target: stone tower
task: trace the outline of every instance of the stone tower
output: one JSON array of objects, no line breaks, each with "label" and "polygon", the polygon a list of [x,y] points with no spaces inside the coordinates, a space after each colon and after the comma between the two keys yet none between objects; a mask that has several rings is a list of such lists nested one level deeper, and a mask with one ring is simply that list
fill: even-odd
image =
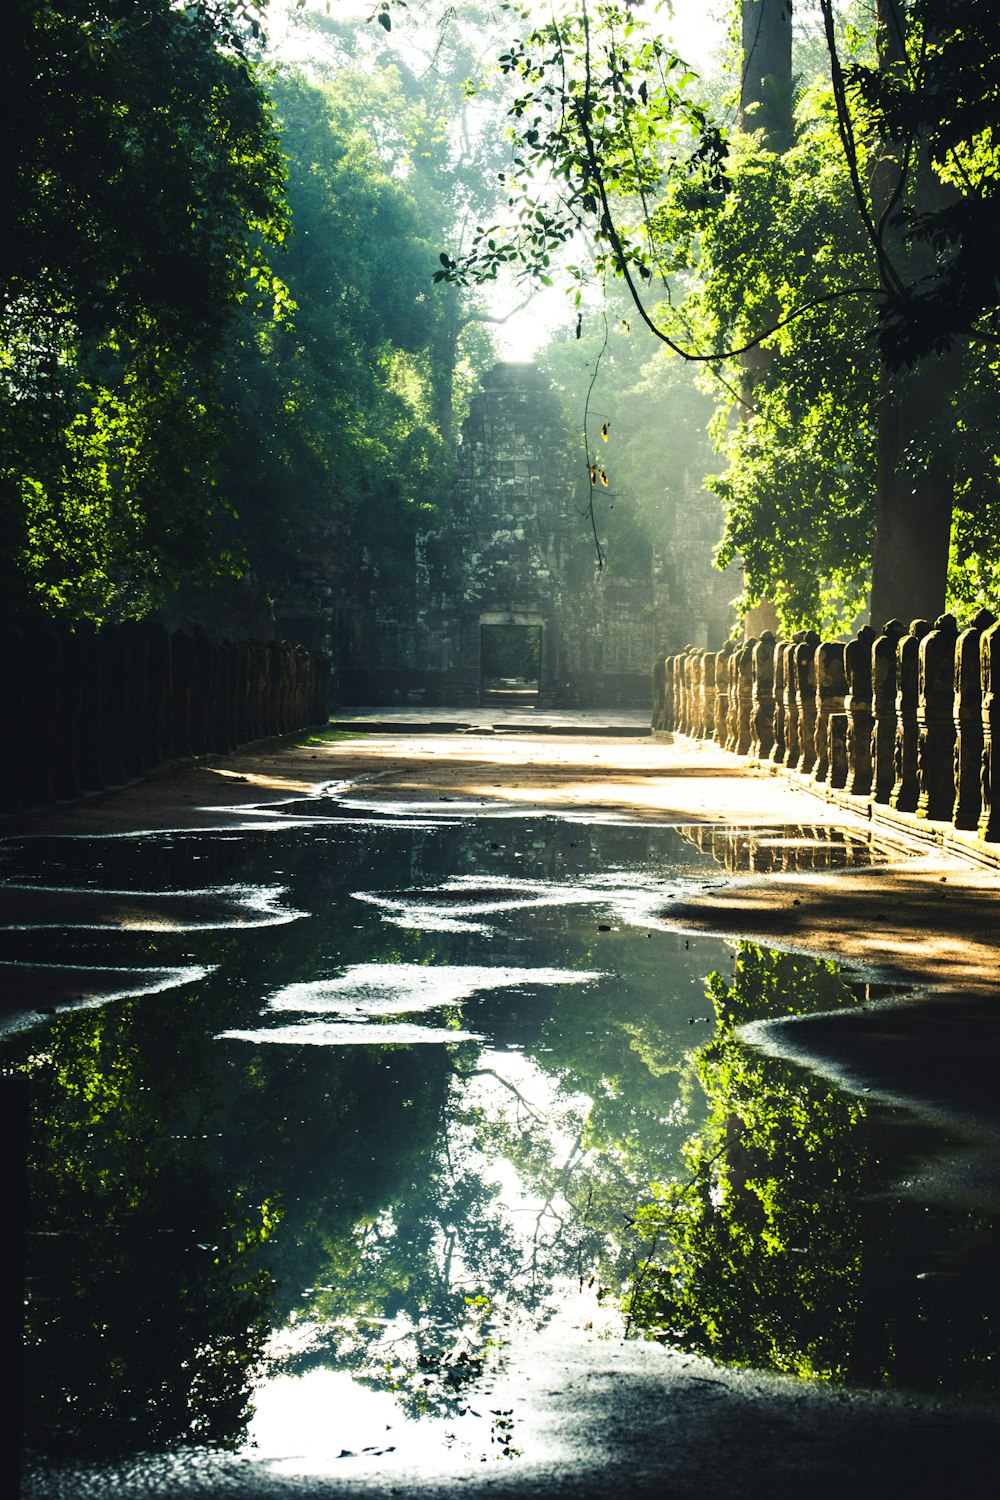
[{"label": "stone tower", "polygon": [[418,561],[415,680],[426,685],[427,700],[468,706],[483,702],[484,633],[495,627],[523,626],[540,634],[537,694],[538,706],[645,706],[654,642],[651,580],[612,580],[599,573],[586,514],[588,487],[584,452],[566,431],[556,397],[543,374],[532,364],[500,363],[484,378],[481,392],[473,398],[459,448],[453,517],[445,529],[421,539]]}]

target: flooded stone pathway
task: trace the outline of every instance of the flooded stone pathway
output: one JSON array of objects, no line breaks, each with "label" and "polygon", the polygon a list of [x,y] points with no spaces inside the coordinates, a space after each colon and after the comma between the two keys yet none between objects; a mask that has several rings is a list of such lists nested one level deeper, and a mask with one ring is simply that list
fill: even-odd
[{"label": "flooded stone pathway", "polygon": [[[6,916],[0,960],[36,1003],[6,1018],[1,1066],[29,1078],[35,1115],[26,1377],[30,1452],[24,1495],[388,1493],[479,1486],[494,1492],[662,1492],[667,1443],[676,1494],[698,1493],[745,1420],[733,1494],[776,1493],[801,1478],[797,1441],[836,1447],[846,1423],[871,1439],[870,1475],[909,1450],[919,1409],[937,1413],[921,1439],[926,1478],[945,1462],[945,1430],[956,1422],[973,1466],[990,1450],[1000,1324],[996,1217],[988,1206],[949,1201],[927,1184],[926,1163],[964,1143],[900,1110],[877,1105],[741,1039],[740,1028],[791,1014],[880,1006],[895,993],[880,974],[676,928],[671,909],[749,873],[869,870],[898,857],[858,832],[821,824],[754,829],[638,822],[616,812],[379,798],[342,786],[205,827],[101,835],[31,833],[1,846]],[[754,1465],[766,1449],[772,1469],[767,1489]]]}]

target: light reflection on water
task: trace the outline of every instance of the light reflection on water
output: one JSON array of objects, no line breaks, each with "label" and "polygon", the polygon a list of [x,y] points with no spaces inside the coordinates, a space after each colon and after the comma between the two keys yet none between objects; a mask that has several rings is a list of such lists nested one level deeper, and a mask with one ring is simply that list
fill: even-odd
[{"label": "light reflection on water", "polygon": [[[340,1456],[385,1446],[440,1453],[514,1452],[505,1417],[489,1407],[489,1392],[520,1329],[569,1315],[592,1336],[617,1336],[623,1321],[741,1363],[736,1341],[711,1351],[715,1293],[693,1294],[716,1275],[752,1274],[717,1233],[721,1220],[742,1247],[762,1201],[774,1252],[758,1287],[770,1321],[796,1291],[784,1268],[802,1254],[840,1253],[823,1228],[798,1223],[791,1200],[755,1188],[773,1141],[738,1090],[774,1099],[774,1141],[801,1109],[815,1109],[817,1148],[796,1159],[792,1199],[828,1137],[842,1184],[857,1170],[859,1111],[831,1115],[833,1089],[816,1096],[765,1061],[744,1068],[745,1048],[708,1054],[708,1039],[746,1015],[705,994],[711,971],[733,981],[733,946],[669,931],[662,915],[674,893],[720,882],[724,871],[850,866],[873,858],[866,842],[825,830],[747,834],[520,814],[499,819],[453,806],[377,817],[362,808],[295,804],[287,826],[274,817],[247,832],[11,842],[4,853],[8,882],[24,891],[48,884],[89,892],[160,891],[186,918],[173,927],[12,929],[0,939],[0,963],[181,974],[176,988],[53,1017],[5,1045],[3,1063],[31,1075],[38,1119],[29,1317],[33,1442],[42,1453],[105,1457],[188,1442],[237,1447],[293,1473],[317,1472]],[[197,896],[239,890],[270,925],[210,923],[197,908]],[[822,965],[822,984],[797,959],[808,1005],[853,1004],[858,996]],[[791,972],[759,964],[760,993],[777,1014],[796,1006]],[[797,1327],[748,1356],[806,1372]],[[673,1216],[682,1229],[675,1270],[663,1248]],[[835,1222],[854,1222],[830,1194]]]}]

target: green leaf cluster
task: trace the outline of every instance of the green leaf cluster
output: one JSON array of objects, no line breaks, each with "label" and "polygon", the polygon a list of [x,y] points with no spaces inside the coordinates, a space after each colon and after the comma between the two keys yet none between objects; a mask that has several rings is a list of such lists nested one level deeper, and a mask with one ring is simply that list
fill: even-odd
[{"label": "green leaf cluster", "polygon": [[597,267],[648,283],[660,268],[650,239],[628,234],[620,225],[615,206],[622,197],[633,197],[649,208],[656,202],[668,170],[681,170],[712,191],[724,187],[726,147],[721,133],[689,92],[694,76],[674,51],[623,5],[604,3],[556,18],[511,45],[497,60],[501,73],[516,80],[517,91],[509,109],[514,169],[501,175],[508,208],[507,220],[478,228],[469,251],[457,258],[445,254],[436,278],[464,285],[495,279],[503,266],[548,285],[555,258],[578,232],[586,228],[598,248]]}]

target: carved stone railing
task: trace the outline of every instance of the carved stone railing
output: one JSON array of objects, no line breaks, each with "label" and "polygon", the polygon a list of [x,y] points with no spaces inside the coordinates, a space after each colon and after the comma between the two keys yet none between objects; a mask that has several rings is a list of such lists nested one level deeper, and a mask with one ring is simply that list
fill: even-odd
[{"label": "carved stone railing", "polygon": [[851,797],[979,835],[982,841],[1000,842],[1000,690],[1000,623],[984,608],[961,632],[953,615],[903,624],[890,620],[879,633],[864,626],[851,641],[821,641],[813,632],[799,632],[790,640],[778,640],[769,632],[713,652],[690,648],[658,663],[653,672],[654,729],[708,739],[758,765],[782,767]]},{"label": "carved stone railing", "polygon": [[320,724],[328,721],[332,674],[327,656],[282,642],[212,642],[203,632],[170,634],[159,624],[144,622],[106,626],[99,630],[84,622],[72,626],[42,621],[0,628],[7,679],[8,734],[0,738],[0,813],[18,813],[122,785],[172,761],[204,753],[228,752],[239,744]]}]

